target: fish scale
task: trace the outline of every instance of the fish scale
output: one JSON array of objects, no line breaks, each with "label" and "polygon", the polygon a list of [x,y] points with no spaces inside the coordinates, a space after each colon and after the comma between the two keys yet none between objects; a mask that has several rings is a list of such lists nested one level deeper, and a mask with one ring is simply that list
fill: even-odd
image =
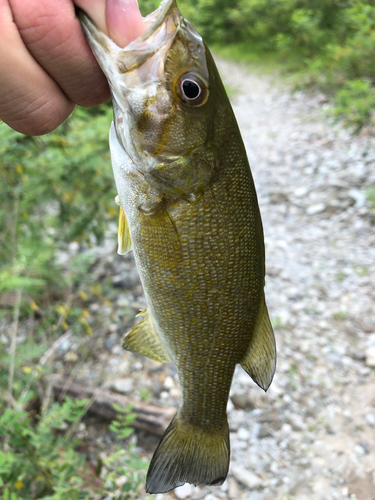
[{"label": "fish scale", "polygon": [[[120,253],[133,249],[148,306],[142,313],[143,320],[124,338],[124,348],[162,362],[171,360],[175,363],[181,387],[181,405],[160,442],[151,462],[145,487],[149,493],[163,493],[185,483],[220,485],[226,478],[229,465],[229,433],[226,408],[235,367],[238,362],[261,388],[267,390],[274,374],[276,358],[275,341],[264,298],[265,257],[262,224],[254,185],[246,153],[231,106],[210,52],[196,31],[181,15],[174,0],[165,0],[152,19],[142,37],[123,49],[118,48],[83,14],[81,21],[94,52],[110,83],[114,102],[114,119],[110,134],[111,157],[121,208],[119,235]],[[189,96],[184,94],[184,80],[196,91]],[[151,47],[161,47],[156,53]]]}]

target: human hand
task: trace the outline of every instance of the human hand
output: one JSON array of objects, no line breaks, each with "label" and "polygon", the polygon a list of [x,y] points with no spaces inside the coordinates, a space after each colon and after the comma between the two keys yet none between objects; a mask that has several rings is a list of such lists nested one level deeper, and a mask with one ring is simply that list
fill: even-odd
[{"label": "human hand", "polygon": [[[27,0],[0,0],[0,118],[14,129],[25,134],[38,135],[52,131],[68,117],[76,104],[83,106],[91,106],[99,104],[108,99],[110,95],[107,82],[96,61],[85,39],[75,12],[73,0]],[[106,32],[118,43],[122,45],[129,43],[125,31],[138,20],[138,25],[140,16],[138,8],[126,12],[124,5],[137,6],[136,0],[107,0],[107,10],[105,0],[77,0],[76,4],[84,9],[102,30]],[[142,32],[140,28],[134,38]],[[120,23],[127,18],[128,23]]]}]

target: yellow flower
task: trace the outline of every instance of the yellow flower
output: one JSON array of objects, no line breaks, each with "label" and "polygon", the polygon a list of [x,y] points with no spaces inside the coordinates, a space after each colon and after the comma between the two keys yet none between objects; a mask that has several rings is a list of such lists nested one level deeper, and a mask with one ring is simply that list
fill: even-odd
[{"label": "yellow flower", "polygon": [[79,295],[82,299],[86,301],[88,299],[88,295],[83,291],[81,291],[80,290]]},{"label": "yellow flower", "polygon": [[23,485],[23,481],[21,480],[17,480],[17,483],[16,481],[15,486],[17,490],[21,489]]},{"label": "yellow flower", "polygon": [[55,308],[56,310],[61,316],[66,317],[68,314],[68,312],[64,306],[65,305],[57,305]]},{"label": "yellow flower", "polygon": [[24,366],[22,369],[24,373],[29,374],[33,373],[32,372],[32,368],[28,366]]},{"label": "yellow flower", "polygon": [[64,201],[68,202],[69,201],[71,200],[73,196],[73,192],[71,191],[69,192],[64,193],[63,197]]}]

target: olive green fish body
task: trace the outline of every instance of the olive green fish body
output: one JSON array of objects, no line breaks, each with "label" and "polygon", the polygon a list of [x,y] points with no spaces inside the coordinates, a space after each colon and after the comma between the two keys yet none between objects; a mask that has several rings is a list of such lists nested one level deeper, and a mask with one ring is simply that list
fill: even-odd
[{"label": "olive green fish body", "polygon": [[93,49],[109,80],[114,100],[114,120],[110,134],[111,156],[121,209],[119,239],[121,253],[133,249],[148,305],[141,321],[125,338],[123,347],[162,362],[172,360],[176,366],[181,386],[181,405],[154,454],[147,477],[147,491],[152,493],[165,492],[187,482],[195,484],[222,484],[227,475],[229,463],[229,434],[226,413],[228,397],[235,366],[239,362],[259,386],[266,390],[272,381],[276,358],[275,344],[264,298],[265,259],[262,225],[254,186],[245,150],[235,118],[211,55],[198,34],[180,15],[174,0],[166,0],[152,17],[149,29],[141,41],[120,51],[84,17],[82,21]]}]

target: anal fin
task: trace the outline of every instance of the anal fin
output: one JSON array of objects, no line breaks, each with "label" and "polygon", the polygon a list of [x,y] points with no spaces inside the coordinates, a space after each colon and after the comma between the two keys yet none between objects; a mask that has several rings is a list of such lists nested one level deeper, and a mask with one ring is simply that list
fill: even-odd
[{"label": "anal fin", "polygon": [[141,354],[161,363],[171,361],[171,359],[160,339],[150,316],[144,311],[142,311],[142,316],[147,315],[144,319],[134,327],[124,339],[123,344],[123,348],[132,352]]},{"label": "anal fin", "polygon": [[272,381],[275,372],[276,364],[276,344],[272,326],[269,317],[264,295],[263,294],[256,323],[250,343],[245,355],[240,362],[241,365],[254,381],[257,384],[266,391],[269,387]]}]

